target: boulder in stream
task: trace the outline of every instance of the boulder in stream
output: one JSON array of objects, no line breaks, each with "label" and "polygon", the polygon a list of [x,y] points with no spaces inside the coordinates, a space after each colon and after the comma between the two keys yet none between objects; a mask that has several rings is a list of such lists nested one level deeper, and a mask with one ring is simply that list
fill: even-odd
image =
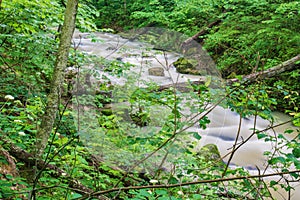
[{"label": "boulder in stream", "polygon": [[225,165],[222,160],[221,157],[220,153],[217,146],[214,144],[208,144],[204,146],[203,146],[196,155],[196,157],[200,160],[198,161],[207,163],[211,162],[215,164],[212,165],[216,167],[224,168]]},{"label": "boulder in stream", "polygon": [[165,76],[164,71],[164,69],[160,67],[151,67],[153,68],[149,68],[148,71],[149,75],[154,76]]},{"label": "boulder in stream", "polygon": [[199,69],[198,69],[199,64],[196,59],[188,59],[184,57],[180,57],[182,58],[178,58],[175,62],[173,62],[174,67],[175,67],[177,72],[180,73],[184,74],[201,75],[206,74],[204,71],[204,73]]}]

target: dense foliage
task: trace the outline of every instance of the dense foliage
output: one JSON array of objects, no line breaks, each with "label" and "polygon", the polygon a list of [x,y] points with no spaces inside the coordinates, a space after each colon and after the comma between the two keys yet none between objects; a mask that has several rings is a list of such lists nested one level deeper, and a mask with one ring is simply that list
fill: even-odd
[{"label": "dense foliage", "polygon": [[[137,27],[150,26],[157,26],[172,29],[191,36],[201,30],[206,29],[209,24],[217,20],[221,20],[220,24],[208,30],[206,34],[200,36],[200,40],[204,48],[208,50],[222,72],[223,77],[227,78],[262,70],[272,67],[299,54],[300,38],[299,32],[300,28],[299,22],[300,18],[300,1],[270,1],[266,0],[262,1],[245,0],[241,1],[228,0],[210,1],[182,1],[178,0],[168,1],[151,0],[143,1],[109,1],[99,1],[94,5],[99,9],[100,17],[96,19],[99,26],[104,26],[118,29],[122,28],[129,29]],[[299,92],[299,69],[292,72],[283,74],[282,76],[274,78],[269,84],[280,85],[291,93],[294,91]],[[279,90],[274,96],[281,95],[284,97]],[[280,102],[286,105],[289,102]]]},{"label": "dense foliage", "polygon": [[[251,199],[263,199],[270,196],[270,188],[282,187],[287,191],[293,191],[292,186],[287,177],[284,184],[278,181],[264,182],[260,176],[249,179],[250,174],[243,168],[228,168],[219,160],[208,156],[204,153],[196,153],[191,150],[197,145],[191,142],[187,145],[177,139],[177,135],[183,135],[185,140],[191,136],[197,141],[202,139],[198,133],[185,131],[184,127],[192,124],[182,112],[184,105],[192,109],[192,114],[196,115],[207,112],[202,106],[215,101],[207,82],[203,85],[193,86],[198,93],[192,92],[180,96],[171,89],[161,92],[155,84],[151,83],[147,89],[138,89],[127,99],[132,108],[131,113],[133,121],[124,123],[116,113],[104,109],[105,104],[110,103],[111,88],[109,79],[96,86],[102,91],[95,98],[88,95],[71,99],[69,94],[70,84],[76,78],[76,74],[68,73],[63,88],[63,95],[54,127],[41,163],[34,159],[37,128],[44,113],[59,41],[59,28],[62,23],[65,6],[64,0],[2,0],[0,4],[0,169],[0,199],[63,199],[90,198],[151,199],[241,199],[245,197]],[[215,60],[224,78],[231,78],[272,67],[299,54],[300,44],[300,2],[279,0],[161,0],[84,0],[78,5],[77,28],[82,31],[105,30],[123,30],[147,26],[164,27],[192,36],[201,30],[207,30],[197,39]],[[260,80],[252,84],[238,82],[227,88],[225,97],[230,99],[222,106],[229,107],[244,117],[255,115],[272,121],[271,112],[277,109],[289,113],[295,117],[294,125],[300,126],[299,119],[299,104],[300,72],[299,68],[266,80]],[[296,137],[291,140],[282,135],[270,135],[253,130],[253,134],[262,140],[276,145],[276,152],[264,152],[269,159],[268,167],[272,167],[280,173],[288,173],[291,168],[300,169],[299,131],[287,130],[287,134],[295,133]],[[83,144],[84,138],[79,136],[77,124],[70,105],[79,100],[85,101],[88,108],[90,101],[94,102],[97,116],[96,123],[92,124],[90,119],[86,119],[87,127],[102,134],[89,140],[94,142],[88,145],[100,145],[94,141],[106,139],[105,146],[98,146],[104,155],[97,156]],[[68,66],[76,70],[91,62],[100,66],[105,66],[104,70],[115,76],[124,75],[123,70],[131,68],[131,64],[91,57],[72,47]],[[152,151],[160,156],[166,154],[182,156],[173,160],[177,167],[167,172],[151,162]],[[166,106],[170,112],[153,122],[148,107],[159,107]],[[141,134],[144,126],[154,122],[163,128],[156,134],[146,137]],[[127,166],[117,166],[102,160],[103,156],[121,162]],[[197,122],[202,129],[211,122],[205,116]],[[127,96],[122,92],[134,89],[126,85],[119,91],[123,99]],[[290,180],[299,181],[299,172],[290,173]],[[110,149],[112,143],[123,150],[116,155],[115,149]],[[193,182],[197,179],[201,180],[199,184],[193,183],[181,187],[181,183]],[[134,152],[132,160],[127,160],[128,152]],[[207,28],[208,24],[221,20],[214,26]],[[197,104],[185,103],[188,98]],[[150,159],[144,167],[143,158]],[[128,77],[132,82],[136,78]],[[205,183],[209,180],[221,180]],[[126,172],[128,166],[133,168]],[[221,179],[229,179],[225,183]],[[150,170],[142,171],[143,167]]]}]

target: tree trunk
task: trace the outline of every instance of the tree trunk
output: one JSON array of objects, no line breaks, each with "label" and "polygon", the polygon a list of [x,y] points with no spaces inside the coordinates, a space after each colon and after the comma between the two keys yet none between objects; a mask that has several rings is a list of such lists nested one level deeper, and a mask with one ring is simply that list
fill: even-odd
[{"label": "tree trunk", "polygon": [[[255,81],[258,78],[267,78],[272,77],[284,72],[289,71],[296,69],[297,69],[298,65],[295,63],[300,60],[300,54],[278,65],[263,71],[257,72],[247,75],[244,76],[243,79],[248,81],[251,82]],[[239,81],[239,79],[235,79],[237,78],[233,79],[226,80],[230,85],[231,83]]]},{"label": "tree trunk", "polygon": [[67,65],[69,50],[71,43],[72,36],[74,32],[76,19],[77,10],[78,4],[78,0],[68,0],[65,12],[65,16],[64,23],[62,27],[62,31],[60,37],[60,43],[56,60],[54,71],[52,78],[51,87],[50,92],[47,97],[47,104],[44,116],[42,118],[40,127],[38,128],[37,137],[37,156],[41,156],[43,153],[48,141],[49,136],[52,130],[58,109],[59,100],[61,96],[61,86],[63,82],[64,78],[64,72]]}]

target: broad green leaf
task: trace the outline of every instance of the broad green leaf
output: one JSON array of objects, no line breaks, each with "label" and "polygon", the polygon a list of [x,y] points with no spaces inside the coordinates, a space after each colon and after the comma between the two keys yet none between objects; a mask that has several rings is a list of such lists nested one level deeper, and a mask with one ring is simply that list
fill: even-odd
[{"label": "broad green leaf", "polygon": [[198,140],[200,140],[202,138],[197,132],[193,132],[193,137]]}]

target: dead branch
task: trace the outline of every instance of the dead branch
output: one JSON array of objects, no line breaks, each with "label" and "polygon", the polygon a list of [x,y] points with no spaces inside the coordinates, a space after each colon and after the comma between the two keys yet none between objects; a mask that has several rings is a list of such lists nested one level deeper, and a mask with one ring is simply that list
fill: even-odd
[{"label": "dead branch", "polygon": [[199,41],[199,37],[204,35],[208,33],[210,28],[211,28],[220,24],[222,20],[219,19],[211,23],[194,35],[183,42],[182,46],[184,46],[195,40],[195,41],[200,42],[202,41]]},{"label": "dead branch", "polygon": [[192,90],[191,85],[191,84],[196,85],[206,84],[205,83],[205,77],[203,77],[203,79],[198,78],[200,79],[196,81],[191,81],[190,83],[186,82],[179,82],[179,83],[163,85],[159,86],[158,91],[161,91],[172,88],[172,87],[178,90],[179,91],[183,92],[187,92]]},{"label": "dead branch", "polygon": [[[300,60],[300,54],[298,54],[298,55],[288,60],[283,62],[280,64],[266,70],[249,74],[250,75],[245,75],[243,78],[243,80],[247,80],[249,82],[253,82],[259,78],[268,78],[273,77],[287,71],[289,71],[297,69],[300,66],[295,63]],[[236,78],[233,79],[229,79],[226,81],[230,84],[231,84],[240,80]]]}]

